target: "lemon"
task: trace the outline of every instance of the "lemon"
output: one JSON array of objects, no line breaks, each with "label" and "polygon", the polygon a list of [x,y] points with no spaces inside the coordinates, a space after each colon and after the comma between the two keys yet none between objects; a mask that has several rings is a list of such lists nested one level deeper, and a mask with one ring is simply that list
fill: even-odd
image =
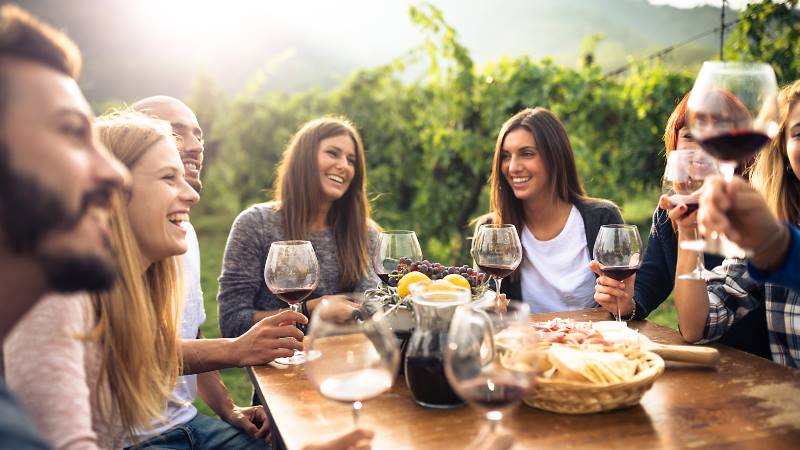
[{"label": "lemon", "polygon": [[398,281],[397,288],[397,292],[400,298],[404,298],[410,294],[409,287],[413,284],[420,281],[430,280],[428,276],[418,271],[413,271],[406,274]]},{"label": "lemon", "polygon": [[444,280],[447,281],[456,286],[462,287],[468,289],[472,289],[468,280],[462,276],[458,274],[450,274],[446,276],[445,275]]}]

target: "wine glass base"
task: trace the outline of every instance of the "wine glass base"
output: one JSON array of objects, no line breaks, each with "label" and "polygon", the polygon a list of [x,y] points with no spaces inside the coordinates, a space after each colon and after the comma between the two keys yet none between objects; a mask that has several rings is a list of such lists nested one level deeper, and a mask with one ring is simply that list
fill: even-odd
[{"label": "wine glass base", "polygon": [[752,252],[743,249],[736,244],[729,240],[723,235],[720,235],[718,239],[700,240],[695,240],[683,241],[680,245],[682,249],[693,251],[719,255],[729,258],[735,258],[744,259],[752,256]]},{"label": "wine glass base", "polygon": [[307,360],[305,353],[299,351],[295,351],[294,355],[290,357],[283,357],[274,359],[273,362],[284,365],[299,365],[304,364]]}]

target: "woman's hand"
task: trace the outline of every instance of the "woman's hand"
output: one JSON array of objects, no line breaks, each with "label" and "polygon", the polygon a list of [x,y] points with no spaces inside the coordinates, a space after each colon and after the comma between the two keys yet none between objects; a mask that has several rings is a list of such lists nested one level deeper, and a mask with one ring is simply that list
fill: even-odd
[{"label": "woman's hand", "polygon": [[622,281],[617,281],[609,277],[603,275],[600,263],[593,259],[588,267],[599,276],[596,281],[594,300],[613,315],[618,313],[622,316],[628,316],[632,313],[634,306],[633,296],[636,274]]},{"label": "woman's hand", "polygon": [[659,207],[668,212],[668,216],[673,223],[677,226],[679,237],[686,237],[689,239],[695,239],[697,228],[697,212],[695,211],[687,215],[686,212],[688,208],[685,202],[683,201],[685,196],[677,195],[668,196],[663,194],[659,200]]}]

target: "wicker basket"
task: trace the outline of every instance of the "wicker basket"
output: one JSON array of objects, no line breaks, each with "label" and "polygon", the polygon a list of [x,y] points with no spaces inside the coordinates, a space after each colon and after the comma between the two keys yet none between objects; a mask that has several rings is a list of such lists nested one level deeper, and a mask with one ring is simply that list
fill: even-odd
[{"label": "wicker basket", "polygon": [[665,365],[661,357],[651,352],[641,351],[635,354],[639,364],[636,375],[628,381],[620,383],[605,385],[599,385],[588,382],[580,382],[560,380],[554,380],[538,377],[535,386],[523,401],[533,407],[553,412],[567,414],[586,414],[613,410],[632,406],[638,404],[645,392],[649,390],[657,377],[663,373]]}]

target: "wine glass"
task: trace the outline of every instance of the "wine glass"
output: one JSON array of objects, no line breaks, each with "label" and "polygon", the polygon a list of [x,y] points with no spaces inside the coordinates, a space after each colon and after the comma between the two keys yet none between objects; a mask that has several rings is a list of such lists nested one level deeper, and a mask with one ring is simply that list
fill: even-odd
[{"label": "wine glass", "polygon": [[[682,218],[687,217],[698,209],[700,190],[706,178],[719,173],[719,169],[715,160],[707,153],[699,149],[676,149],[671,152],[668,158],[663,179],[663,189],[673,207],[683,204],[688,207]],[[691,272],[679,276],[678,279],[691,280],[708,280],[714,277],[713,273],[705,269],[703,262],[703,252],[698,252],[695,268]],[[696,229],[694,239],[699,242]]]},{"label": "wine glass", "polygon": [[395,336],[389,328],[382,313],[378,310],[370,317],[364,309],[355,311],[339,299],[324,298],[314,311],[308,335],[305,340],[305,347],[307,351],[307,362],[305,366],[305,372],[323,396],[336,401],[351,404],[354,426],[358,427],[359,414],[364,401],[378,396],[392,387],[399,365],[400,353]]},{"label": "wine glass", "polygon": [[402,230],[387,230],[380,233],[373,257],[373,267],[375,272],[383,283],[391,287],[396,286],[397,279],[390,280],[392,274],[397,275],[396,269],[399,262],[403,259],[408,259],[407,263],[409,264],[414,261],[418,261],[422,259],[422,252],[416,235],[414,231]]},{"label": "wine glass", "polygon": [[[593,250],[594,258],[600,265],[600,269],[603,275],[618,281],[623,281],[636,273],[641,266],[641,253],[642,243],[638,228],[634,225],[603,225],[600,229]],[[616,321],[621,322],[620,305],[617,301],[617,308]]]},{"label": "wine glass", "polygon": [[484,224],[479,227],[473,240],[471,251],[472,256],[480,270],[488,274],[496,281],[496,299],[500,295],[502,279],[514,272],[522,261],[522,248],[516,228],[513,224]]},{"label": "wine glass", "polygon": [[532,386],[538,365],[539,351],[538,340],[529,325],[529,308],[524,302],[510,302],[505,312],[485,311],[468,304],[458,307],[450,325],[444,359],[445,375],[458,396],[474,407],[482,411],[489,422],[492,430],[496,429],[505,414],[518,405]]},{"label": "wine glass", "polygon": [[[693,87],[687,103],[687,122],[693,136],[702,148],[719,160],[720,171],[727,182],[732,180],[737,165],[746,163],[778,133],[778,123],[777,84],[774,72],[770,65],[762,63],[753,63],[706,61],[703,65]],[[712,233],[703,250],[728,256],[745,257],[748,253],[717,233]],[[686,242],[682,248],[695,250],[691,242]]]},{"label": "wine glass", "polygon": [[[316,288],[319,281],[320,271],[318,262],[313,247],[309,241],[294,240],[290,241],[279,241],[271,243],[265,265],[264,274],[266,284],[270,291],[288,304],[291,310],[300,313],[300,303],[308,297]],[[300,351],[296,351],[292,357],[277,358],[273,361],[282,364],[291,365],[302,364],[305,360],[305,355]]]}]

